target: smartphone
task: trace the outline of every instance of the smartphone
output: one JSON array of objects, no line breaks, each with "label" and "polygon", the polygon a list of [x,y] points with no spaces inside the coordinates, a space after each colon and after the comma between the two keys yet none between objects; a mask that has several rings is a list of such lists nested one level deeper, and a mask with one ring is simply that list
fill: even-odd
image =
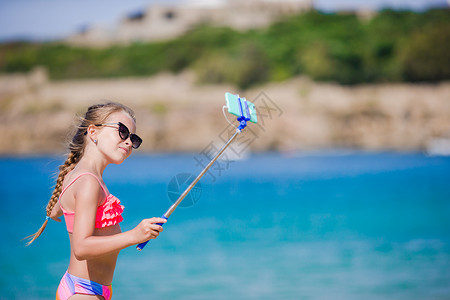
[{"label": "smartphone", "polygon": [[228,112],[238,117],[244,116],[248,120],[254,123],[257,123],[257,118],[256,109],[255,105],[251,102],[246,100],[245,98],[241,98],[237,95],[232,94],[227,92],[225,94],[226,104]]}]

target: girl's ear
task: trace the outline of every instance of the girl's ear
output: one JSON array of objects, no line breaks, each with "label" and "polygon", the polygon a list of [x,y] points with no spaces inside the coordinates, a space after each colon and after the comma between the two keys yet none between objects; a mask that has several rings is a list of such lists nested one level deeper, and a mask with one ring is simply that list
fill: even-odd
[{"label": "girl's ear", "polygon": [[87,129],[87,133],[89,137],[92,141],[97,140],[97,137],[98,127],[92,124],[90,125],[89,125]]}]

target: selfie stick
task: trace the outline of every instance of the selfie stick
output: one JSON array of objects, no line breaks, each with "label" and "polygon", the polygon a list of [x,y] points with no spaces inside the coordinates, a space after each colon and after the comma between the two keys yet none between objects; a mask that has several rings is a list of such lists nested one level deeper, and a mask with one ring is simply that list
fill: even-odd
[{"label": "selfie stick", "polygon": [[[239,105],[241,116],[239,116],[237,120],[241,123],[236,129],[236,131],[233,135],[221,149],[218,153],[208,164],[197,177],[189,186],[179,197],[177,201],[160,217],[167,220],[173,212],[185,197],[202,177],[214,163],[222,154],[226,149],[235,139],[242,131],[247,125],[247,123],[250,119],[250,113],[249,108],[247,102],[244,98],[239,98]],[[149,241],[147,241],[136,246],[139,251],[143,249]],[[164,224],[162,223],[155,223],[161,226]]]}]

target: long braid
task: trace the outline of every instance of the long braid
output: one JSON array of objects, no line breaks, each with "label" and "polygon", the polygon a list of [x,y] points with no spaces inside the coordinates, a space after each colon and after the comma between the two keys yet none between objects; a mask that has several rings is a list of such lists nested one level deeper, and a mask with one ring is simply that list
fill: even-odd
[{"label": "long braid", "polygon": [[64,178],[76,165],[83,156],[86,143],[85,135],[88,127],[91,125],[104,123],[107,118],[113,113],[120,111],[127,112],[134,121],[136,121],[133,110],[119,103],[109,102],[110,103],[93,105],[87,109],[88,110],[83,118],[81,118],[81,123],[78,128],[69,145],[70,152],[65,162],[59,168],[59,172],[53,192],[46,208],[46,219],[40,229],[35,233],[25,238],[25,239],[29,239],[27,246],[29,245],[40,236],[46,227],[49,217],[61,194]]},{"label": "long braid", "polygon": [[[77,153],[71,152],[68,156],[64,164],[59,167],[60,172],[59,172],[55,187],[46,208],[46,216],[50,217],[52,211],[58,200],[62,190],[63,182],[65,177],[75,166],[78,161],[79,161],[80,157]],[[35,233],[25,238],[29,240],[26,245],[29,245],[40,236],[45,229],[48,222],[48,217],[46,219],[40,229]]]},{"label": "long braid", "polygon": [[68,173],[73,169],[77,162],[77,161],[74,160],[75,155],[74,153],[70,153],[64,164],[59,167],[60,172],[59,173],[54,190],[46,208],[46,215],[49,217],[51,213],[53,208],[57,202],[61,193],[64,179],[66,174]]},{"label": "long braid", "polygon": [[56,181],[56,184],[50,200],[48,203],[46,210],[47,214],[45,215],[50,216],[52,210],[54,206],[57,202],[61,193],[64,179],[66,174],[68,173],[74,168],[79,159],[78,155],[75,153],[71,152],[66,160],[64,164],[59,167],[60,172]]}]

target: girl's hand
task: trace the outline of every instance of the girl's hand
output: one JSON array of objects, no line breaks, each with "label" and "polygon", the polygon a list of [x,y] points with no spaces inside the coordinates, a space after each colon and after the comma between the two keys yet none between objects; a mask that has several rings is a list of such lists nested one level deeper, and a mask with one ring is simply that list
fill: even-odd
[{"label": "girl's hand", "polygon": [[159,233],[163,231],[163,227],[155,223],[165,223],[168,221],[165,219],[155,217],[151,218],[142,220],[139,225],[135,227],[132,231],[136,241],[135,244],[141,243],[147,241],[151,239],[154,239],[159,236]]}]

